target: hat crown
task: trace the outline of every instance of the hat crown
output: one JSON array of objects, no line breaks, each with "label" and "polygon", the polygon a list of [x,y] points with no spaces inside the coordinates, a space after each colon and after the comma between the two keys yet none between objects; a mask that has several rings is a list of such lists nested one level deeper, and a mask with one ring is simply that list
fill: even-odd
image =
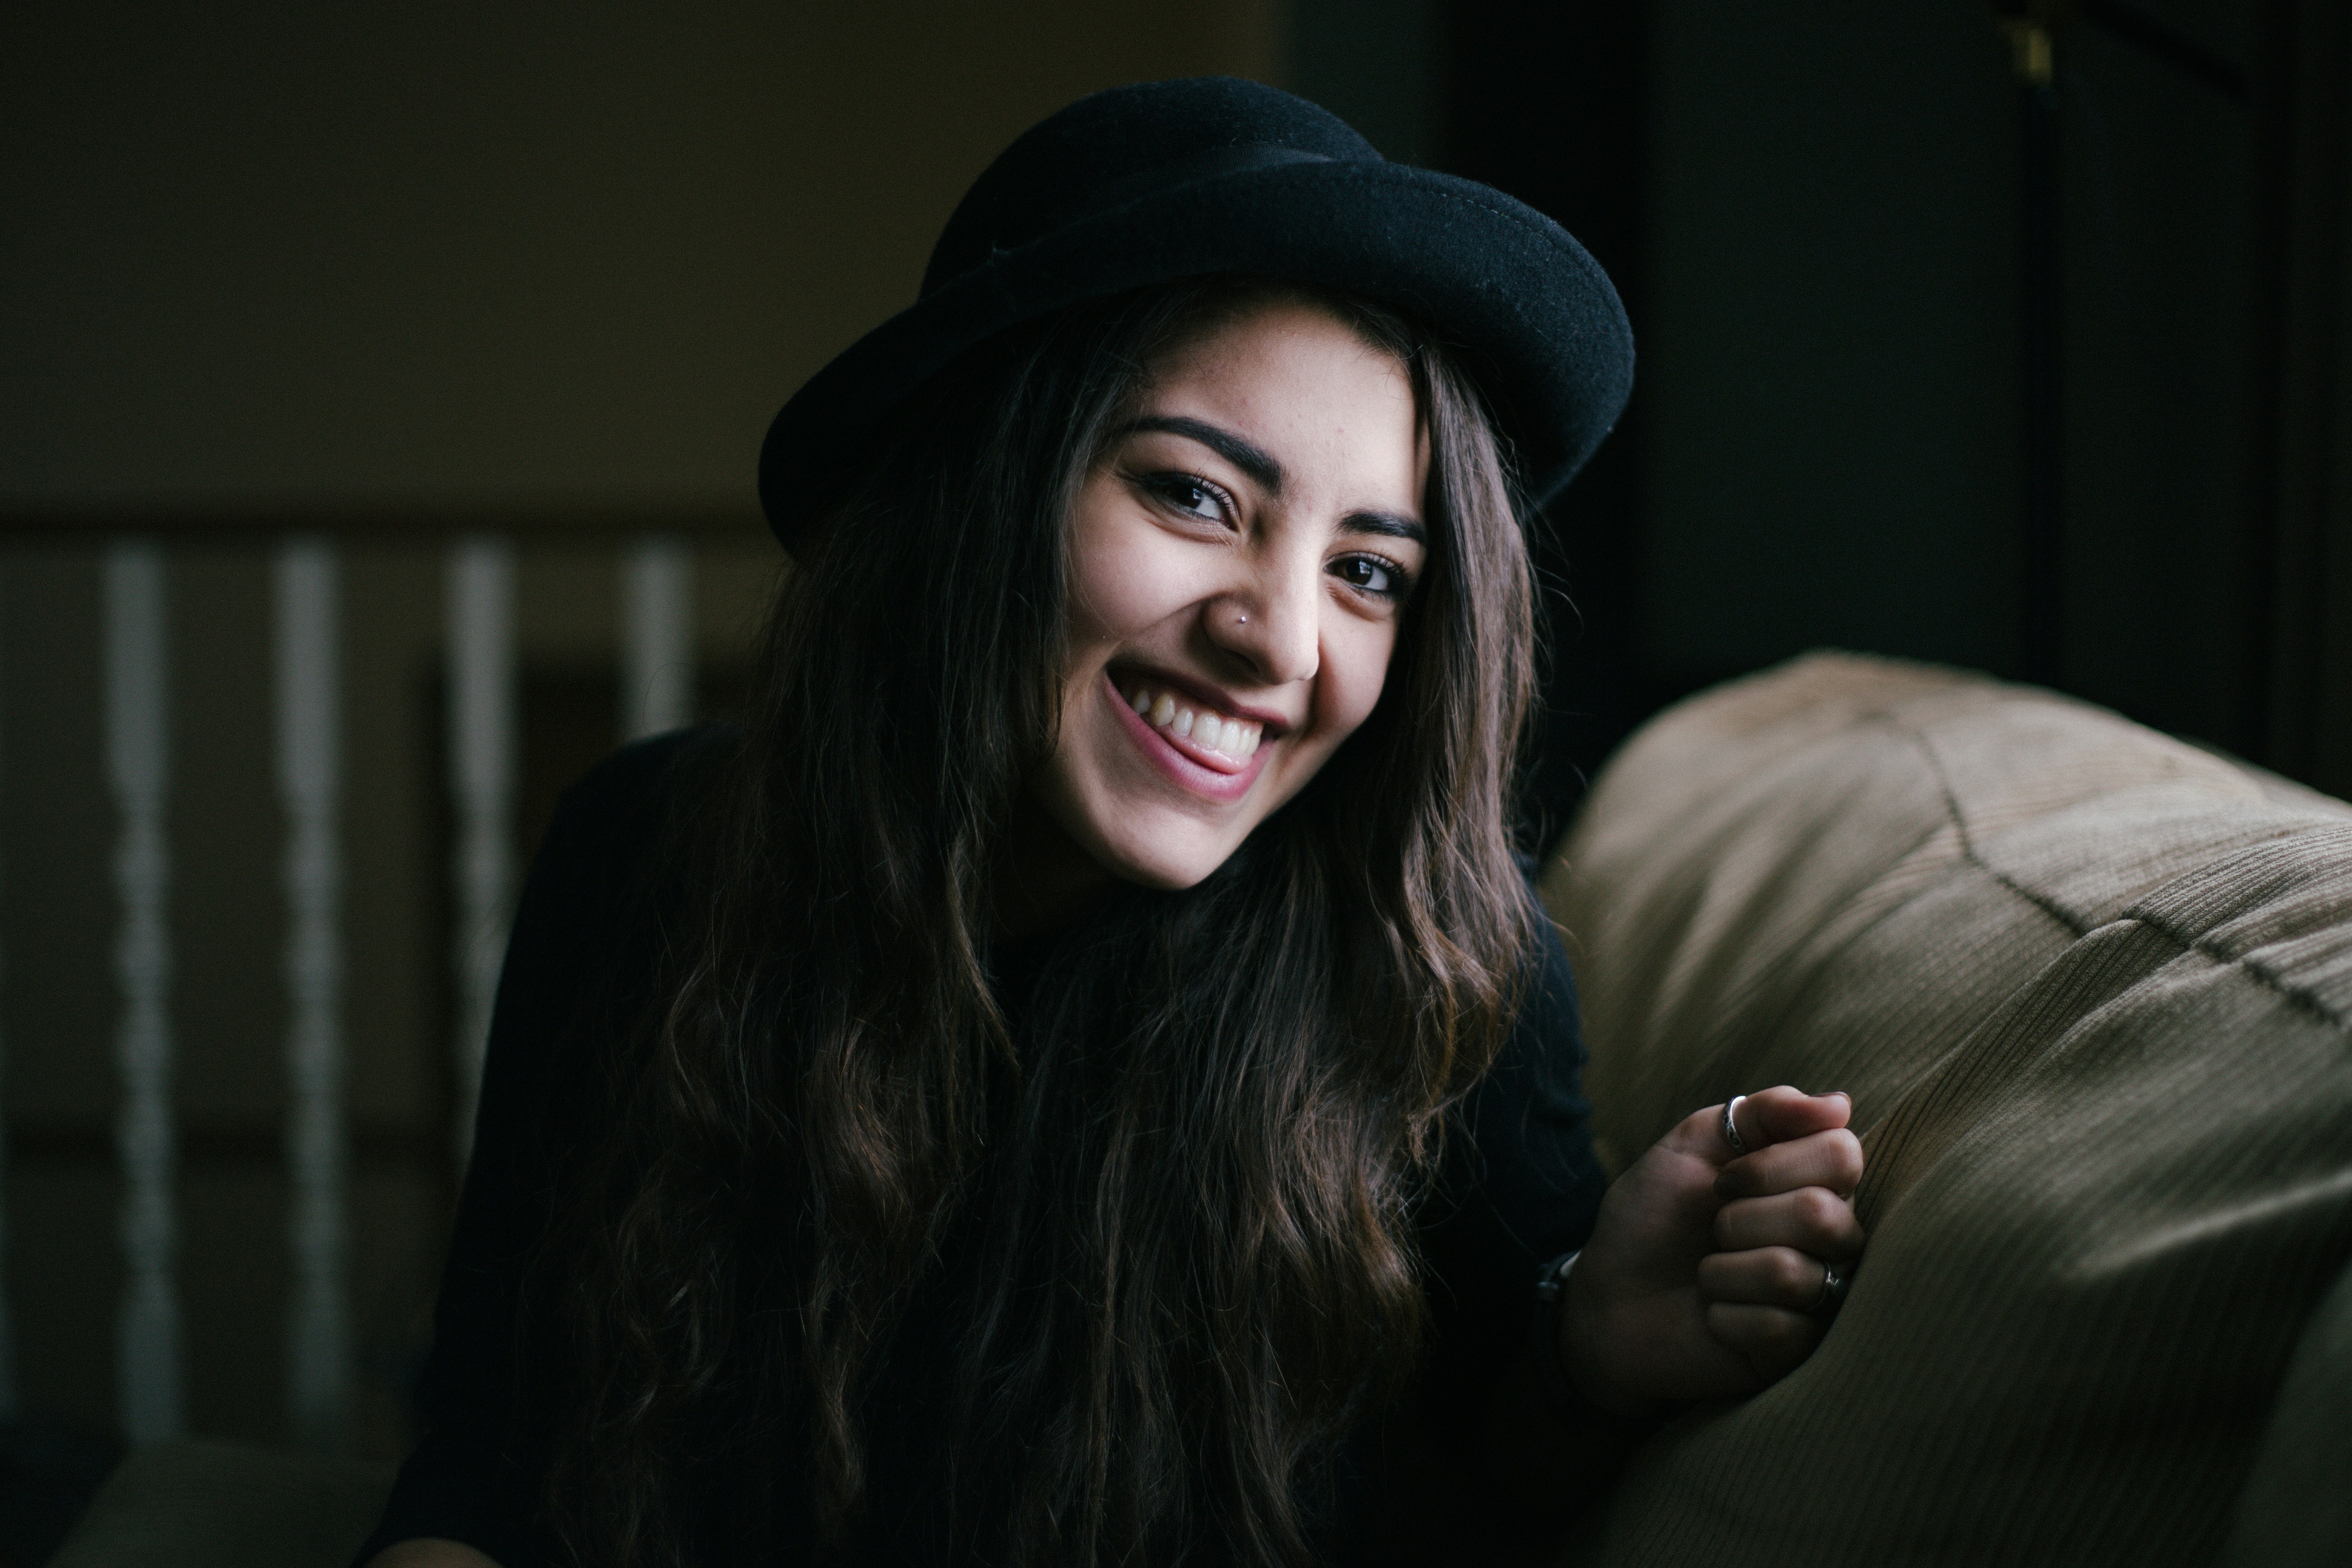
[{"label": "hat crown", "polygon": [[1045,120],[1012,142],[975,181],[950,217],[931,254],[919,291],[924,297],[999,255],[1034,241],[1104,205],[1138,196],[1162,172],[1171,183],[1203,173],[1218,154],[1283,156],[1355,163],[1382,161],[1371,144],[1336,115],[1305,100],[1263,84],[1233,78],[1197,78],[1119,87],[1084,98]]}]

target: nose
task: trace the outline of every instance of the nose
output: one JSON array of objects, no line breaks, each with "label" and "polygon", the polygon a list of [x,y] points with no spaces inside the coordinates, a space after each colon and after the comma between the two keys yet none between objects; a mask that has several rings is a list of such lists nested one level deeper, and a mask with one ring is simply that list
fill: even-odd
[{"label": "nose", "polygon": [[1256,683],[1270,687],[1312,679],[1318,671],[1322,563],[1318,554],[1278,551],[1254,561],[1241,581],[1204,606],[1204,629],[1211,641],[1245,666]]}]

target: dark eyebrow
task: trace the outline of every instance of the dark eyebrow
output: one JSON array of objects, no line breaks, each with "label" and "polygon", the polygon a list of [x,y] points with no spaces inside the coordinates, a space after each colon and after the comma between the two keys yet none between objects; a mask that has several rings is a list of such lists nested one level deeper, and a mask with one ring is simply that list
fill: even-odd
[{"label": "dark eyebrow", "polygon": [[1348,514],[1339,524],[1343,531],[1406,540],[1426,545],[1426,530],[1420,522],[1411,518],[1389,512],[1360,510]]},{"label": "dark eyebrow", "polygon": [[1270,454],[1237,435],[1203,421],[1183,416],[1142,416],[1129,422],[1114,432],[1114,439],[1146,432],[1168,433],[1195,440],[1219,455],[1272,495],[1279,496],[1283,482],[1282,466]]}]

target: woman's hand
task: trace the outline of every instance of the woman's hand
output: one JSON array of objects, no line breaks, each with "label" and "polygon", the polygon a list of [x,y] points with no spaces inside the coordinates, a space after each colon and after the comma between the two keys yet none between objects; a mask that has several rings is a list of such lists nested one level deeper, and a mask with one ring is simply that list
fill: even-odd
[{"label": "woman's hand", "polygon": [[1784,1086],[1748,1096],[1738,1104],[1737,1126],[1748,1152],[1741,1155],[1723,1134],[1721,1104],[1695,1113],[1675,1127],[1611,1185],[1591,1237],[1571,1272],[1560,1321],[1562,1363],[1585,1399],[1625,1416],[1647,1414],[1662,1403],[1753,1394],[1801,1363],[1822,1338],[1825,1268],[1849,1265],[1865,1240],[1850,1205],[1864,1163],[1859,1141],[1847,1128],[1852,1105],[1844,1094],[1809,1096]]}]

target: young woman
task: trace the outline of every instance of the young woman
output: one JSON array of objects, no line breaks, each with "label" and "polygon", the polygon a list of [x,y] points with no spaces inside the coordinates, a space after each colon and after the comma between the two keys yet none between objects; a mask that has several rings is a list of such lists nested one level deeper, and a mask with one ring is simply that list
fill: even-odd
[{"label": "young woman", "polygon": [[1387,163],[1334,118],[1271,89],[1218,79],[1125,89],[1080,102],[1030,132],[982,176],[947,226],[918,303],[827,366],[781,414],[761,461],[761,497],[792,555],[748,723],[625,751],[573,790],[541,850],[516,921],[423,1405],[429,1426],[362,1558],[382,1568],[554,1563],[1125,1563],[1495,1561],[1670,1403],[1751,1393],[1804,1359],[1862,1242],[1846,1201],[1861,1170],[1843,1098],[1774,1089],[1697,1112],[1605,1190],[1586,1131],[1572,982],[1512,853],[1509,796],[1534,659],[1522,511],[1566,482],[1622,405],[1631,343],[1608,280],[1556,226],[1486,187]]}]

